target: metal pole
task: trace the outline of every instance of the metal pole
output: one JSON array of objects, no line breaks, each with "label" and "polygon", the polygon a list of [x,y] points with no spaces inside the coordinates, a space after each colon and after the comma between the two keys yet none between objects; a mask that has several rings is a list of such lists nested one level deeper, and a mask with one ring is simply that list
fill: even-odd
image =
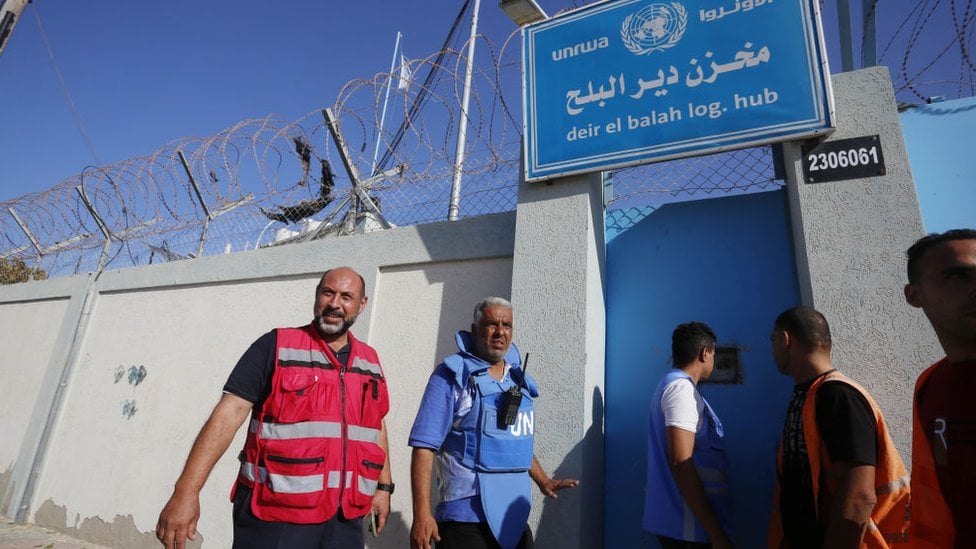
[{"label": "metal pole", "polygon": [[5,2],[0,2],[0,33],[0,54],[2,54],[7,41],[21,16],[23,11],[29,0],[10,0]]},{"label": "metal pole", "polygon": [[453,221],[457,220],[459,212],[460,191],[461,183],[461,171],[464,161],[464,150],[468,120],[468,110],[470,95],[471,82],[473,74],[473,68],[479,11],[480,7],[480,0],[475,0],[468,46],[467,63],[462,100],[452,184],[448,216],[448,220]]},{"label": "metal pole", "polygon": [[853,52],[852,47],[851,24],[850,7],[849,0],[838,0],[837,6],[838,14],[838,29],[841,52],[842,72],[848,72],[853,70]]},{"label": "metal pole", "polygon": [[12,215],[16,222],[25,234],[37,252],[39,256],[45,254],[39,243],[23,221],[19,217],[16,212],[12,207],[8,207],[8,212]]},{"label": "metal pole", "polygon": [[212,219],[211,214],[197,183],[194,178],[190,167],[186,158],[182,150],[178,149],[177,152],[179,158],[182,164],[198,200],[207,218]]},{"label": "metal pole", "polygon": [[[353,226],[359,207],[354,203],[358,201],[376,216],[385,230],[393,227],[386,219],[364,189],[364,184],[371,184],[376,180],[388,177],[390,173],[399,173],[403,170],[402,166],[384,172],[375,177],[367,179],[366,182],[360,182],[359,173],[353,161],[339,129],[337,120],[329,107],[322,111],[328,129],[333,138],[350,180],[354,196],[350,195],[349,199],[354,202],[347,213],[347,225]],[[351,219],[352,225],[349,225]]]},{"label": "metal pole", "polygon": [[387,80],[385,95],[381,116],[380,125],[374,149],[374,153],[370,172],[370,176],[376,175],[376,167],[379,149],[385,127],[385,119],[391,87],[393,72],[395,68],[397,60],[397,55],[399,51],[399,46],[402,34],[398,31],[396,38],[393,59],[391,60],[390,75]]},{"label": "metal pole", "polygon": [[864,19],[864,33],[862,51],[862,60],[861,64],[862,68],[877,66],[876,39],[876,25],[878,4],[878,0],[862,0],[862,12]]},{"label": "metal pole", "polygon": [[107,240],[111,240],[112,236],[108,228],[97,211],[89,200],[82,186],[80,184],[75,188],[89,212],[92,216],[100,230],[106,239]]}]

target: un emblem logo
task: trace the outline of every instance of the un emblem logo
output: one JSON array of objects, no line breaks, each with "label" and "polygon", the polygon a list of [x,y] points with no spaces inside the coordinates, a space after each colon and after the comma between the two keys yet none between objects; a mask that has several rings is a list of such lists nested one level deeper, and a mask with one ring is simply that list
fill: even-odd
[{"label": "un emblem logo", "polygon": [[687,14],[685,8],[676,1],[669,4],[652,4],[626,17],[623,22],[621,29],[621,37],[625,46],[634,54],[643,55],[656,51],[670,48],[679,42],[685,32],[687,24]]}]

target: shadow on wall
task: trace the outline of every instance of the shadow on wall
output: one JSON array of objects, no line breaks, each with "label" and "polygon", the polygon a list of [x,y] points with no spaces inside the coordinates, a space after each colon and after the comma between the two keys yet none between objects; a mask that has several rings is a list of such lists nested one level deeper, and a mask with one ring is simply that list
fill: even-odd
[{"label": "shadow on wall", "polygon": [[[389,518],[382,534],[374,538],[368,534],[368,528],[366,531],[366,547],[369,549],[398,549],[409,546],[410,525],[406,521],[401,512],[391,511]],[[409,497],[409,493],[406,490],[404,496]]]},{"label": "shadow on wall", "polygon": [[[603,534],[599,518],[603,514],[604,496],[603,484],[598,479],[602,478],[604,437],[604,399],[601,390],[599,387],[593,389],[591,424],[584,436],[564,457],[560,465],[548,472],[552,478],[566,478],[587,479],[574,489],[567,489],[558,493],[558,499],[543,498],[539,527],[534,533],[537,549],[558,548],[564,546],[565,526],[578,520],[567,512],[570,506],[563,504],[574,498],[581,498],[585,502],[592,502],[585,510],[594,520],[584,525],[581,533],[582,537],[581,547],[601,547]],[[588,529],[587,524],[596,525]],[[533,484],[533,491],[537,489]]]}]

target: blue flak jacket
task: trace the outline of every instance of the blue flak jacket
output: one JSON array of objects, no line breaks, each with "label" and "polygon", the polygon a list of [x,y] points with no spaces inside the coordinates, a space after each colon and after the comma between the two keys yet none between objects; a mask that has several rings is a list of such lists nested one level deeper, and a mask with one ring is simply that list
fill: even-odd
[{"label": "blue flak jacket", "polygon": [[[675,539],[696,542],[708,542],[709,538],[701,525],[681,496],[669,465],[666,428],[661,403],[664,390],[670,383],[680,379],[687,379],[689,383],[694,383],[689,375],[677,369],[672,369],[661,380],[651,401],[646,490],[643,526],[644,530]],[[724,448],[724,431],[721,422],[707,401],[703,398],[705,424],[696,433],[692,460],[704,486],[707,499],[726,533],[731,533],[731,497],[728,484],[729,463]]]}]

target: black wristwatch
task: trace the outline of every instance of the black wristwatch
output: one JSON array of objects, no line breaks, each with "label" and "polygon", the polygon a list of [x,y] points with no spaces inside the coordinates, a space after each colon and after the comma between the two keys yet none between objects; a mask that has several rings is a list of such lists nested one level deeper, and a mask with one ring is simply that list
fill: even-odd
[{"label": "black wristwatch", "polygon": [[392,495],[395,489],[395,484],[391,482],[391,483],[387,484],[383,483],[378,483],[376,489],[389,492]]}]

